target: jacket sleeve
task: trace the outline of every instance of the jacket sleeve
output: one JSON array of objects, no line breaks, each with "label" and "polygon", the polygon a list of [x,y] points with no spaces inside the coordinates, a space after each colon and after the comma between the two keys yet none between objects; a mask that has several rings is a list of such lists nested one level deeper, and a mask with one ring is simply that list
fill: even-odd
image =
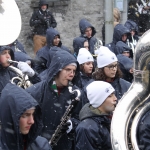
[{"label": "jacket sleeve", "polygon": [[29,81],[30,80],[32,84],[35,84],[41,81],[40,76],[39,78],[38,73],[35,72],[35,75],[33,77],[29,77]]},{"label": "jacket sleeve", "polygon": [[51,14],[50,13],[51,17],[51,20],[50,21],[51,27],[55,28],[57,25],[57,23],[53,15]]},{"label": "jacket sleeve", "polygon": [[47,69],[46,65],[47,61],[43,58],[36,56],[35,61],[34,68],[36,71],[36,72],[40,74],[42,72]]},{"label": "jacket sleeve", "polygon": [[30,145],[32,146],[28,146],[30,147],[26,150],[52,150],[52,148],[51,148],[49,143],[48,143],[47,139],[46,139],[42,137],[38,136],[35,141]]}]

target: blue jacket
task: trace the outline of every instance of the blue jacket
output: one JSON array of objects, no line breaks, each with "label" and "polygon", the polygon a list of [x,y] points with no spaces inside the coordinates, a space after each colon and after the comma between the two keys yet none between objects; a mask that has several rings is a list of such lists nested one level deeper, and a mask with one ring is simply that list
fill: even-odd
[{"label": "blue jacket", "polygon": [[110,131],[110,119],[106,116],[108,115],[100,115],[93,113],[90,109],[90,105],[88,102],[82,109],[80,112],[80,118],[81,122],[79,124],[76,129],[76,137],[75,150],[112,150],[111,145],[110,134],[109,129]]},{"label": "blue jacket", "polygon": [[[118,54],[121,54],[125,51],[127,51],[131,53],[132,51],[130,47],[128,45],[121,41],[118,41],[116,44],[116,49]],[[133,54],[132,53],[132,55],[133,55]]]},{"label": "blue jacket", "polygon": [[[135,30],[135,35],[133,37],[137,42],[139,40],[138,33],[139,31],[138,26],[135,22],[131,20],[127,20],[124,25],[126,27],[130,30],[128,31]],[[129,37],[128,37],[130,42],[132,42],[132,39],[130,35]]]},{"label": "blue jacket", "polygon": [[137,140],[139,147],[140,150],[149,150],[150,148],[150,111],[148,111],[145,115],[144,113],[144,117],[143,115],[139,122],[137,132]]},{"label": "blue jacket", "polygon": [[[70,93],[68,89],[68,87],[64,87],[61,91],[59,96],[57,94],[51,86],[54,78],[59,72],[63,68],[71,63],[77,63],[77,61],[74,56],[69,53],[65,51],[57,51],[53,57],[47,73],[47,78],[41,82],[38,83],[32,86],[25,90],[28,92],[38,101],[42,109],[43,117],[42,115],[44,127],[41,135],[49,140],[56,129],[56,127],[60,124],[60,120],[64,113],[65,113],[66,109],[70,102]],[[67,134],[64,134],[58,143],[58,145],[53,149],[59,150],[57,149],[66,150],[71,150],[72,148],[72,141],[68,139]],[[72,118],[78,119],[78,115],[81,108],[80,102],[79,102],[76,107],[74,111],[73,110]],[[79,70],[79,65],[78,65],[77,70],[78,72]],[[78,88],[74,86],[73,88]],[[73,83],[74,85],[74,81],[72,81]]]},{"label": "blue jacket", "polygon": [[[97,40],[94,36],[96,33],[96,31],[94,27],[85,19],[81,19],[79,23],[80,33],[81,31],[81,37],[83,37],[87,39],[89,43],[89,51],[92,53],[90,54],[94,54],[94,46],[97,41]],[[87,38],[85,34],[85,30],[90,27],[91,27],[92,29],[92,37],[91,38]]]},{"label": "blue jacket", "polygon": [[80,48],[84,48],[84,43],[87,39],[83,37],[76,37],[75,39],[74,37],[73,44],[74,51],[74,55],[77,59],[78,53]]},{"label": "blue jacket", "polygon": [[84,87],[85,85],[86,87],[86,85],[92,78],[92,76],[87,76],[87,75],[82,73],[81,71],[80,74],[80,75],[76,82],[76,86],[77,86],[81,89],[85,88]]},{"label": "blue jacket", "polygon": [[[50,60],[49,61],[50,56],[49,58],[49,53],[51,49],[53,46],[53,41],[55,36],[58,35],[60,38],[60,35],[58,31],[52,28],[49,28],[46,32],[46,37],[47,45],[42,48],[41,49],[37,51],[36,55],[36,59],[38,62],[35,66],[35,70],[39,73],[40,73],[46,69],[48,68],[48,64],[47,64]],[[58,46],[60,48],[66,51],[70,52],[68,48],[62,45],[61,40]]]},{"label": "blue jacket", "polygon": [[132,67],[133,69],[133,60],[132,59],[125,56],[121,54],[117,55],[117,56],[119,64],[119,66],[123,74],[123,79],[127,81],[132,83],[133,77],[133,73],[132,75],[129,71]]},{"label": "blue jacket", "polygon": [[116,50],[116,44],[118,41],[122,41],[122,35],[125,34],[130,34],[130,32],[125,26],[121,24],[117,24],[114,29],[113,38],[113,39],[112,43],[106,45],[111,51],[117,55],[118,54]]},{"label": "blue jacket", "polygon": [[[40,133],[43,126],[41,117],[42,115],[41,110],[38,104],[35,99],[32,98],[24,89],[20,88],[13,84],[9,83],[8,83],[2,92],[0,102],[0,118],[1,122],[0,141],[0,148],[4,150],[24,150],[24,140],[28,143],[26,144],[27,150],[51,150],[50,146],[48,142],[45,138],[38,136]],[[19,120],[22,114],[31,107],[35,107],[36,109],[35,110],[34,123],[26,137],[25,137],[20,133],[19,128]]]}]

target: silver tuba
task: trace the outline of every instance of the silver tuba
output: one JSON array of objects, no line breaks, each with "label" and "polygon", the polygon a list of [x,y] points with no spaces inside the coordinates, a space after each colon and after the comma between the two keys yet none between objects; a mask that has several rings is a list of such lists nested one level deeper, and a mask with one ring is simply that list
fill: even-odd
[{"label": "silver tuba", "polygon": [[124,95],[118,104],[114,112],[111,125],[111,138],[112,146],[113,150],[128,150],[132,149],[133,150],[138,150],[139,148],[137,142],[137,140],[136,133],[139,120],[145,112],[149,109],[150,109],[150,104],[148,104],[143,107],[144,102],[150,97],[150,39],[150,30],[147,31],[147,32],[143,34],[143,35],[138,42],[135,49],[134,64],[134,81],[129,89]]}]

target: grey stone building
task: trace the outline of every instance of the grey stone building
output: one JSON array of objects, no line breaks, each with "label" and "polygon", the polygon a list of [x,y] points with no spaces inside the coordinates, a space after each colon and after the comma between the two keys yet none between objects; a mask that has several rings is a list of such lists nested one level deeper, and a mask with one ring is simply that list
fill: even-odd
[{"label": "grey stone building", "polygon": [[[83,18],[85,18],[90,21],[91,24],[95,27],[97,32],[96,37],[101,39],[102,38],[101,31],[104,19],[103,11],[104,7],[104,1],[102,0],[49,0],[50,5],[49,10],[54,13],[53,14],[57,22],[57,27],[56,29],[60,32],[61,38],[63,45],[67,46],[70,50],[73,50],[72,45],[74,37],[78,36],[80,35],[79,26],[79,20]],[[39,0],[26,0],[22,1],[20,0],[16,0],[16,4],[17,3],[20,10],[21,15],[22,19],[22,29],[19,37],[18,38],[23,45],[30,56],[34,57],[33,50],[32,40],[28,37],[31,30],[30,26],[29,25],[29,21],[34,9],[38,7],[38,4]]]}]

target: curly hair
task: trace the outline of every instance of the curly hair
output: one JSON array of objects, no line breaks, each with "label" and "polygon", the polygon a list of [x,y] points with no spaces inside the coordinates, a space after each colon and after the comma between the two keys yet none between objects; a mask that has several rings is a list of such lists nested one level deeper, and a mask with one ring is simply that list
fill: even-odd
[{"label": "curly hair", "polygon": [[[103,68],[97,68],[96,67],[95,72],[93,72],[92,76],[94,80],[101,81],[106,81],[107,77],[105,74],[104,70],[104,66]],[[122,73],[119,67],[118,65],[116,75],[115,76],[115,80],[117,78],[121,78],[122,77]]]}]

